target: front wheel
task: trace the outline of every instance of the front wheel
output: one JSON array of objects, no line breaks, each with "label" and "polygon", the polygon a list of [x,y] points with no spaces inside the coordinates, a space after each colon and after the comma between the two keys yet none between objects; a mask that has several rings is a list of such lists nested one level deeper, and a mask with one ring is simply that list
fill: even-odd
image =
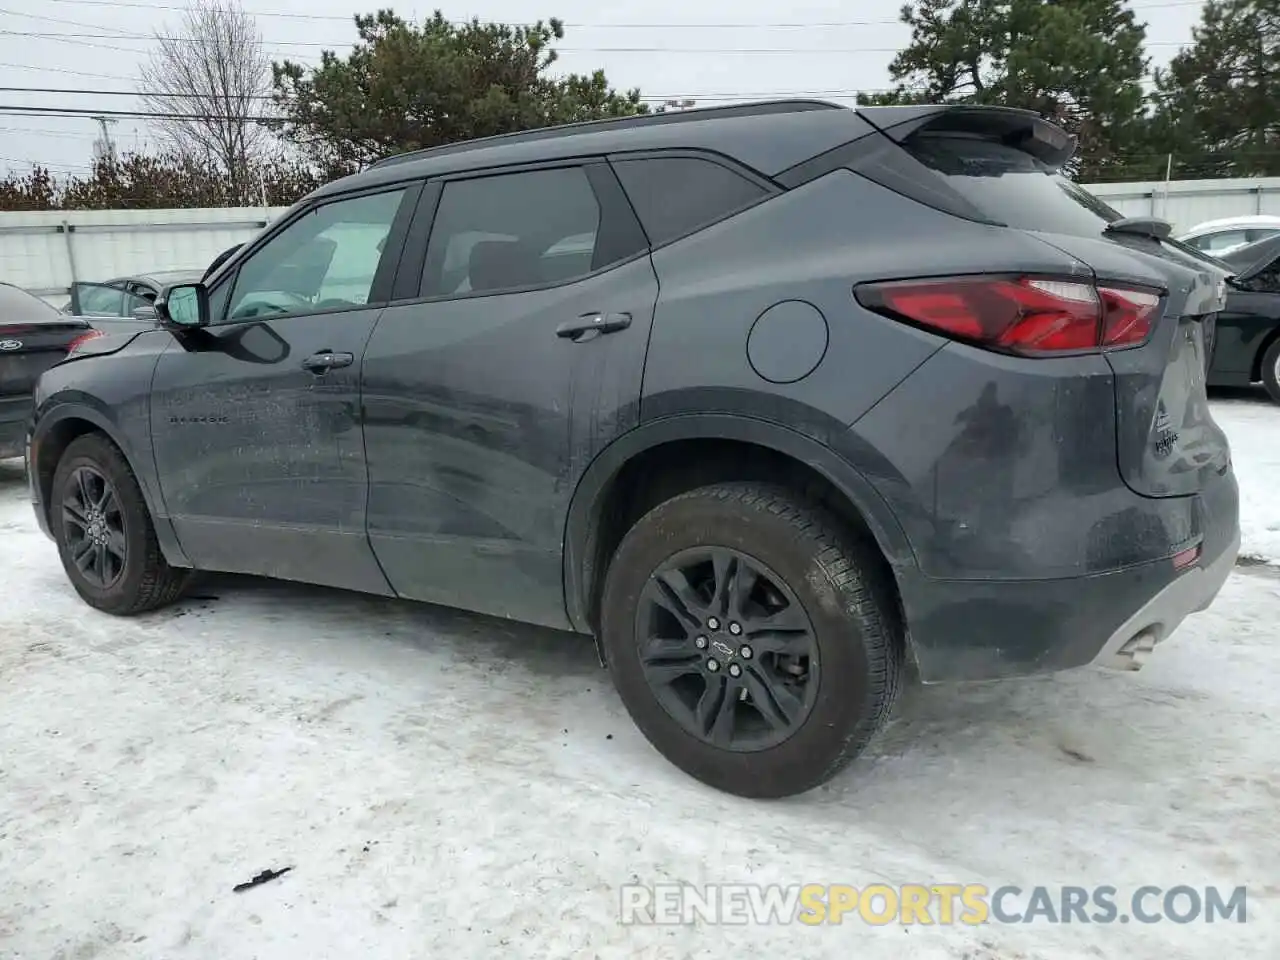
[{"label": "front wheel", "polygon": [[804,792],[830,779],[861,751],[887,718],[899,688],[903,667],[902,645],[892,603],[870,549],[845,535],[834,519],[779,487],[736,483],[701,488],[675,497],[653,509],[626,535],[608,569],[602,605],[602,642],[613,680],[633,720],[658,751],[686,773],[720,790],[747,797],[781,797]]},{"label": "front wheel", "polygon": [[91,606],[115,615],[134,615],[169,603],[181,594],[190,572],[169,566],[162,553],[138,482],[120,451],[102,434],[88,434],[74,440],[65,451],[55,471],[48,508],[50,523],[64,569],[77,593]]},{"label": "front wheel", "polygon": [[1264,385],[1271,399],[1276,403],[1280,403],[1280,338],[1276,338],[1265,352],[1261,362],[1261,374]]}]

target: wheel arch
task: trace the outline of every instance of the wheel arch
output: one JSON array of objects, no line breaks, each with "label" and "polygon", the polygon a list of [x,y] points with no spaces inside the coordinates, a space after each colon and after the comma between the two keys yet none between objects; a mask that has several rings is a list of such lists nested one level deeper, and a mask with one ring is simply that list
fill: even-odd
[{"label": "wheel arch", "polygon": [[566,612],[575,630],[598,635],[600,595],[609,560],[625,532],[648,509],[671,496],[705,484],[734,480],[780,481],[820,501],[846,523],[850,534],[871,540],[879,550],[902,617],[899,570],[916,566],[915,556],[901,528],[885,502],[857,468],[822,443],[781,424],[729,414],[676,415],[651,422],[629,432],[599,453],[585,472],[572,498],[566,523],[564,565]]},{"label": "wheel arch", "polygon": [[123,438],[123,433],[106,413],[87,403],[65,402],[39,413],[31,436],[30,459],[31,483],[38,498],[38,507],[48,528],[53,479],[58,463],[68,446],[78,438],[90,433],[100,433],[119,450],[137,480],[156,532],[158,542],[167,561],[174,567],[189,567],[190,563],[180,545],[168,517],[158,506],[158,498],[149,481],[148,471],[138,469],[137,454]]}]

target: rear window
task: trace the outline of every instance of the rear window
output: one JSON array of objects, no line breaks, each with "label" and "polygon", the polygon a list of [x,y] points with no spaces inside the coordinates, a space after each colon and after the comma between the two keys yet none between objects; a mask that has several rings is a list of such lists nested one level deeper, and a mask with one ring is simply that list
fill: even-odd
[{"label": "rear window", "polygon": [[8,284],[0,283],[0,321],[13,323],[46,321],[55,318],[59,315],[57,309],[34,295],[20,288]]},{"label": "rear window", "polygon": [[904,145],[917,160],[946,178],[947,184],[986,216],[1014,228],[1081,236],[1096,236],[1111,222],[1123,216],[1105,203],[1042,162],[1015,147],[976,137],[926,135],[912,138]]},{"label": "rear window", "polygon": [[715,162],[691,157],[655,157],[643,159],[615,161],[613,166],[652,244],[656,246],[690,233],[755,203],[768,193],[763,187]]}]

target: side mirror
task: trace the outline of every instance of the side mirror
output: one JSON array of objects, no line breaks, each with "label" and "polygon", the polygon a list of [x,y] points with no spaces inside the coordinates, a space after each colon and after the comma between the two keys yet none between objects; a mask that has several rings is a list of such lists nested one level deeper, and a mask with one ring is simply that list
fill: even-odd
[{"label": "side mirror", "polygon": [[207,290],[203,283],[184,283],[166,286],[154,301],[153,308],[156,316],[161,325],[170,329],[192,329],[207,326],[210,320]]},{"label": "side mirror", "polygon": [[158,319],[158,315],[154,305],[149,304],[147,305],[139,306],[132,310],[131,315],[134,319],[145,320],[154,320]]}]

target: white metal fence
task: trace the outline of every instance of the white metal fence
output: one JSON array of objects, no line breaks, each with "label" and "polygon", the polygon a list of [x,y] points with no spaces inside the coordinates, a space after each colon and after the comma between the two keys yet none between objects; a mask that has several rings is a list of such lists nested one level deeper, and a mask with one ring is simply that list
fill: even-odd
[{"label": "white metal fence", "polygon": [[1154,216],[1170,221],[1178,231],[1189,229],[1202,222],[1230,217],[1264,214],[1280,216],[1280,178],[1256,178],[1135,183],[1116,183],[1092,185],[1087,188],[1119,211],[1130,216]]},{"label": "white metal fence", "polygon": [[99,281],[166,270],[203,270],[221,251],[251,238],[284,209],[261,207],[159,210],[0,212],[0,280],[25,288],[60,307],[68,300],[70,284],[77,281]]},{"label": "white metal fence", "polygon": [[[286,208],[236,208],[151,210],[0,212],[0,280],[19,285],[60,306],[67,301],[70,285],[76,281],[102,281],[118,277],[167,270],[203,270],[222,250],[249,239]],[[1186,229],[1206,220],[1261,213],[1280,215],[1280,178],[1240,180],[1212,180],[1092,185],[1088,188],[1126,215],[1152,215],[1172,221],[1177,229]]]}]

